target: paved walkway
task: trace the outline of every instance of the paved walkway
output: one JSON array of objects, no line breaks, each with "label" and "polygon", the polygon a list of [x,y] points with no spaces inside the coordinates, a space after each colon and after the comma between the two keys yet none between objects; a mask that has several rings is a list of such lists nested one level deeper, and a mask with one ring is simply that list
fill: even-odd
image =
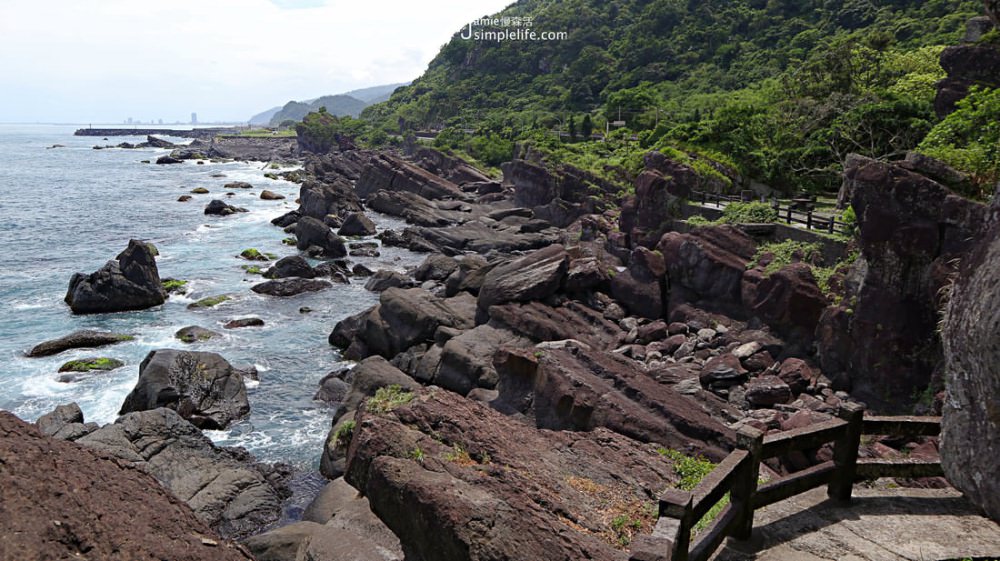
[{"label": "paved walkway", "polygon": [[1000,526],[983,516],[958,492],[952,489],[867,489],[856,485],[852,505],[844,507],[827,500],[825,488],[818,488],[793,498],[756,511],[752,538],[744,543],[731,539],[716,557],[716,561],[741,561],[756,560],[779,561],[931,561],[994,558],[1000,561]]}]

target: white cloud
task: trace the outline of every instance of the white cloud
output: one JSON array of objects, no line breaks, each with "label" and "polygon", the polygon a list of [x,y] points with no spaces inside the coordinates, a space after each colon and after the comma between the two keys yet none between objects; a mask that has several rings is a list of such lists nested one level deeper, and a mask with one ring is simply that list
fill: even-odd
[{"label": "white cloud", "polygon": [[123,118],[181,120],[196,110],[201,120],[245,119],[256,112],[291,99],[304,99],[374,85],[406,81],[418,76],[444,43],[469,20],[501,10],[510,0],[431,0],[420,2],[385,0],[172,0],[164,3],[133,0],[0,0],[0,121],[33,121],[120,122]]}]

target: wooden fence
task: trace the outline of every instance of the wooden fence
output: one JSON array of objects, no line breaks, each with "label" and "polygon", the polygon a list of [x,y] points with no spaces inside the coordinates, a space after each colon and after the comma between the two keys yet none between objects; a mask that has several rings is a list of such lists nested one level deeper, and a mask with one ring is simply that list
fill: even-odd
[{"label": "wooden fence", "polygon": [[[809,230],[819,230],[850,236],[853,232],[853,226],[840,220],[833,216],[823,216],[816,213],[810,206],[810,201],[799,201],[799,209],[792,205],[783,206],[776,200],[772,200],[771,205],[777,212],[779,222],[804,225]],[[692,191],[691,200],[695,201],[707,206],[713,204],[718,208],[722,208],[724,204],[733,203],[758,202],[768,202],[762,195],[758,200],[753,192],[744,192],[740,195],[726,195],[701,191]]]},{"label": "wooden fence", "polygon": [[[727,537],[745,540],[750,538],[755,510],[826,484],[828,497],[840,501],[849,501],[855,480],[883,477],[930,477],[943,475],[940,462],[908,459],[889,460],[857,459],[862,435],[933,436],[940,433],[940,417],[864,417],[862,408],[855,404],[845,404],[840,408],[838,418],[799,429],[767,435],[747,425],[737,433],[737,448],[690,492],[671,490],[661,497],[654,543],[662,544],[665,551],[658,551],[650,558],[648,549],[640,556],[633,555],[632,561],[705,561],[711,557]],[[798,450],[814,449],[830,442],[834,443],[833,459],[773,481],[758,484],[760,462]],[[691,543],[691,530],[726,494],[730,493],[730,502],[707,528]]]}]

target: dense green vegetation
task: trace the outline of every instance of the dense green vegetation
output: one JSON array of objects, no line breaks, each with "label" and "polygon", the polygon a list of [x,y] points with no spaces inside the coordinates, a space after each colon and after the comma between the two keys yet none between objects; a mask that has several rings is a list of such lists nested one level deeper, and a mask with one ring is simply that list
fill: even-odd
[{"label": "dense green vegetation", "polygon": [[[366,108],[361,118],[386,134],[426,128],[445,129],[438,144],[492,165],[509,156],[516,141],[530,140],[559,159],[611,177],[642,162],[636,155],[649,148],[715,155],[743,175],[787,192],[831,189],[837,185],[840,165],[849,151],[880,158],[895,158],[925,142],[925,149],[986,178],[997,169],[995,153],[983,148],[966,154],[967,143],[987,144],[962,134],[940,133],[924,140],[939,125],[932,109],[935,82],[944,76],[937,60],[944,46],[957,43],[967,19],[979,13],[982,4],[974,0],[611,0],[520,0],[499,16],[532,16],[535,31],[567,31],[564,41],[465,41],[457,33],[413,84],[396,90],[388,102]],[[589,142],[590,134],[613,131],[608,143]],[[988,116],[982,105],[994,106],[990,98],[966,112]],[[621,120],[625,126],[617,130],[609,122]],[[979,122],[969,114],[962,123]]]}]

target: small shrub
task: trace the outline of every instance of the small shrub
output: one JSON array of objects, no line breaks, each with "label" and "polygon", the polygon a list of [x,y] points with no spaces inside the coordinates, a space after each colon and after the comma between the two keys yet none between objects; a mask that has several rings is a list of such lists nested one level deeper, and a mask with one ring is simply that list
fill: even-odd
[{"label": "small shrub", "polygon": [[460,466],[467,467],[478,464],[477,463],[464,448],[461,444],[456,443],[453,446],[451,451],[445,454],[444,458],[445,460],[456,464]]},{"label": "small shrub", "polygon": [[762,223],[772,223],[778,220],[778,211],[768,203],[758,202],[741,203],[737,202],[733,202],[728,204],[725,208],[720,222],[731,224]]},{"label": "small shrub", "polygon": [[417,462],[422,463],[425,457],[425,453],[423,451],[420,447],[416,447],[409,452],[409,457]]},{"label": "small shrub", "polygon": [[684,221],[689,225],[697,227],[710,225],[714,224],[714,222],[701,215],[694,215]]},{"label": "small shrub", "polygon": [[413,400],[414,396],[413,392],[405,391],[398,385],[394,384],[386,387],[378,388],[373,396],[369,398],[366,407],[367,411],[377,414],[384,414],[389,412],[398,407],[406,404]]},{"label": "small shrub", "polygon": [[356,422],[353,420],[343,422],[335,433],[335,441],[337,449],[347,447],[353,437],[354,430],[356,426]]}]

